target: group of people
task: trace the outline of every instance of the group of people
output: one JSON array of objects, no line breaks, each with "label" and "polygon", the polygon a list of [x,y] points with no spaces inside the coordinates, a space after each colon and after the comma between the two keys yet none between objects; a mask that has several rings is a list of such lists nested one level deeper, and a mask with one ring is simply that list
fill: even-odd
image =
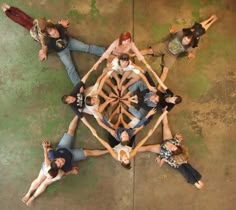
[{"label": "group of people", "polygon": [[[168,123],[167,115],[175,105],[182,102],[181,96],[175,95],[164,83],[168,72],[178,57],[186,55],[190,58],[194,57],[191,50],[197,46],[200,38],[217,19],[215,15],[200,23],[195,23],[192,27],[183,29],[177,32],[172,28],[169,35],[160,42],[155,44],[144,50],[139,50],[133,41],[130,32],[123,32],[108,48],[87,44],[69,36],[67,31],[69,20],[62,20],[55,24],[51,21],[44,18],[35,19],[29,16],[19,9],[4,3],[1,8],[9,18],[26,28],[30,33],[34,40],[40,43],[39,61],[47,60],[47,53],[49,49],[55,51],[64,65],[74,88],[70,93],[62,96],[61,101],[70,106],[75,115],[69,125],[68,131],[64,134],[55,150],[51,146],[49,141],[45,140],[42,143],[44,154],[44,160],[39,175],[32,183],[22,201],[29,206],[45,190],[47,186],[67,175],[78,173],[78,168],[74,166],[72,162],[83,160],[91,156],[100,156],[108,153],[126,169],[131,169],[131,160],[139,152],[152,152],[158,154],[156,161],[161,166],[166,163],[181,173],[188,182],[201,189],[204,185],[201,179],[201,174],[188,163],[188,150],[182,143],[183,137],[179,134],[173,136]],[[104,150],[71,149],[79,119],[83,122],[97,139],[105,148]],[[100,57],[81,80],[71,58],[70,51],[79,51],[94,54]],[[160,79],[145,59],[144,55],[161,56],[162,60],[162,73]],[[163,126],[163,141],[158,144],[143,146],[161,122]],[[106,66],[94,85],[86,88],[86,82],[92,72],[96,71],[98,66],[106,59]],[[108,131],[106,138],[102,138],[86,119],[86,114],[93,115],[99,125]],[[136,136],[154,117],[157,112],[159,116],[152,125],[144,138],[136,142]],[[134,56],[145,65],[145,69],[137,65],[132,60]]]}]

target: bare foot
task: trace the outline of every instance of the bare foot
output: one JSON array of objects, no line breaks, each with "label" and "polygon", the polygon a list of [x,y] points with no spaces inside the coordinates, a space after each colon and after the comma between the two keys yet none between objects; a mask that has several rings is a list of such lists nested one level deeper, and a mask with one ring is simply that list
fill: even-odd
[{"label": "bare foot", "polygon": [[218,18],[214,13],[211,17],[215,22]]},{"label": "bare foot", "polygon": [[200,180],[194,184],[198,189],[202,189],[204,185],[204,183]]},{"label": "bare foot", "polygon": [[33,198],[32,196],[26,203],[27,206],[31,206],[34,199]]},{"label": "bare foot", "polygon": [[4,3],[1,7],[1,8],[5,13],[6,11],[6,10],[10,9],[10,6],[8,4]]},{"label": "bare foot", "polygon": [[30,195],[31,194],[27,194],[22,198],[22,202],[26,203],[29,199]]}]

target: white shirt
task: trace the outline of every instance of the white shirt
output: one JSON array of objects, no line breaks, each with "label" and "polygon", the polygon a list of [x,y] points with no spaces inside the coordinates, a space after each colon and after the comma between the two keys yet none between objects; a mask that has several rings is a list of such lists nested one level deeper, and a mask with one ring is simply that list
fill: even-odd
[{"label": "white shirt", "polygon": [[132,147],[126,146],[128,145],[124,146],[120,144],[116,145],[114,148],[113,146],[113,150],[117,153],[118,157],[118,160],[121,161],[120,155],[120,151],[123,150],[126,154],[129,159],[130,154],[129,156],[129,154],[132,150]]},{"label": "white shirt", "polygon": [[140,72],[140,70],[136,69],[134,65],[133,66],[132,61],[129,61],[129,65],[127,67],[123,68],[119,65],[119,60],[118,58],[114,58],[112,61],[111,66],[112,64],[112,71],[117,71],[117,73],[122,74],[124,73],[122,72],[132,71],[137,74],[141,73]]}]

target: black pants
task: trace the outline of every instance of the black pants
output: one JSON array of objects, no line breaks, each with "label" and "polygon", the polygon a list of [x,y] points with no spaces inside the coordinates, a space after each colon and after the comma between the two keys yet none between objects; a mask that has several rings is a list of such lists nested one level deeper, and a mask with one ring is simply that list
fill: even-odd
[{"label": "black pants", "polygon": [[176,170],[178,170],[184,177],[188,183],[194,184],[200,180],[201,180],[201,174],[188,163],[184,163],[180,165],[178,169],[177,167]]}]

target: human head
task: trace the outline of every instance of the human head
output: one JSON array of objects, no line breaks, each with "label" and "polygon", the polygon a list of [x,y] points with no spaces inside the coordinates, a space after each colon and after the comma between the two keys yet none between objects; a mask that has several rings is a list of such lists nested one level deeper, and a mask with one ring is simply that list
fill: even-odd
[{"label": "human head", "polygon": [[182,149],[181,153],[176,155],[172,153],[173,156],[172,156],[174,160],[175,160],[177,164],[181,164],[187,161],[188,161],[189,157],[188,149],[184,146],[182,145],[177,147],[181,147],[181,151]]},{"label": "human head", "polygon": [[[179,155],[179,154],[182,154],[183,150],[181,146],[178,145],[174,145],[173,147],[170,148],[171,152],[172,152],[172,155]],[[175,147],[174,147],[175,146]]]},{"label": "human head", "polygon": [[52,161],[51,162],[51,167],[54,171],[55,170],[59,169],[63,167],[65,163],[65,159],[63,158],[56,158]]},{"label": "human head", "polygon": [[[53,164],[51,163],[51,167],[48,171],[48,174],[53,178],[57,176],[58,172],[58,167],[57,169],[56,164]],[[52,166],[53,165],[53,168]]]},{"label": "human head", "polygon": [[58,35],[58,31],[55,25],[56,24],[51,23],[53,22],[48,22],[45,28],[45,32],[47,36],[54,37],[57,33]]},{"label": "human head", "polygon": [[154,103],[157,104],[159,101],[159,96],[156,94],[154,94],[150,96],[149,100]]},{"label": "human head", "polygon": [[182,97],[178,95],[174,95],[176,96],[166,98],[166,102],[176,104],[178,104],[182,102]]},{"label": "human head", "polygon": [[132,38],[131,39],[131,35],[130,32],[124,32],[120,35],[119,40],[119,45],[121,45],[125,43],[125,41],[130,42]]},{"label": "human head", "polygon": [[37,23],[40,30],[40,32],[44,34],[47,26],[49,23],[45,18],[46,17],[40,17],[34,20],[37,22]]},{"label": "human head", "polygon": [[126,144],[127,146],[130,140],[130,138],[127,131],[123,131],[120,135],[120,137],[121,145],[125,146]]},{"label": "human head", "polygon": [[182,44],[186,46],[191,45],[191,44],[193,40],[193,36],[191,35],[185,35],[182,40]]},{"label": "human head", "polygon": [[64,95],[61,97],[61,101],[65,104],[70,104],[74,102],[75,102],[76,98],[73,96],[68,95]]},{"label": "human head", "polygon": [[90,106],[94,106],[94,105],[98,104],[98,99],[95,97],[87,96],[85,100],[86,105]]},{"label": "human head", "polygon": [[53,161],[51,161],[50,165],[51,167],[48,172],[49,174],[52,178],[56,177],[60,168],[62,168],[62,167],[65,163],[65,159],[63,158],[58,158],[54,159]]},{"label": "human head", "polygon": [[119,130],[117,133],[117,138],[120,139],[121,145],[124,146],[128,145],[130,141],[130,137],[128,132],[127,132],[125,128],[121,127],[117,130]]},{"label": "human head", "polygon": [[120,153],[120,161],[122,166],[127,169],[131,169],[131,166],[130,161],[126,153],[124,151],[121,155]]},{"label": "human head", "polygon": [[118,63],[120,67],[125,68],[129,65],[130,61],[129,62],[130,58],[129,55],[125,53],[121,54],[118,58]]}]

